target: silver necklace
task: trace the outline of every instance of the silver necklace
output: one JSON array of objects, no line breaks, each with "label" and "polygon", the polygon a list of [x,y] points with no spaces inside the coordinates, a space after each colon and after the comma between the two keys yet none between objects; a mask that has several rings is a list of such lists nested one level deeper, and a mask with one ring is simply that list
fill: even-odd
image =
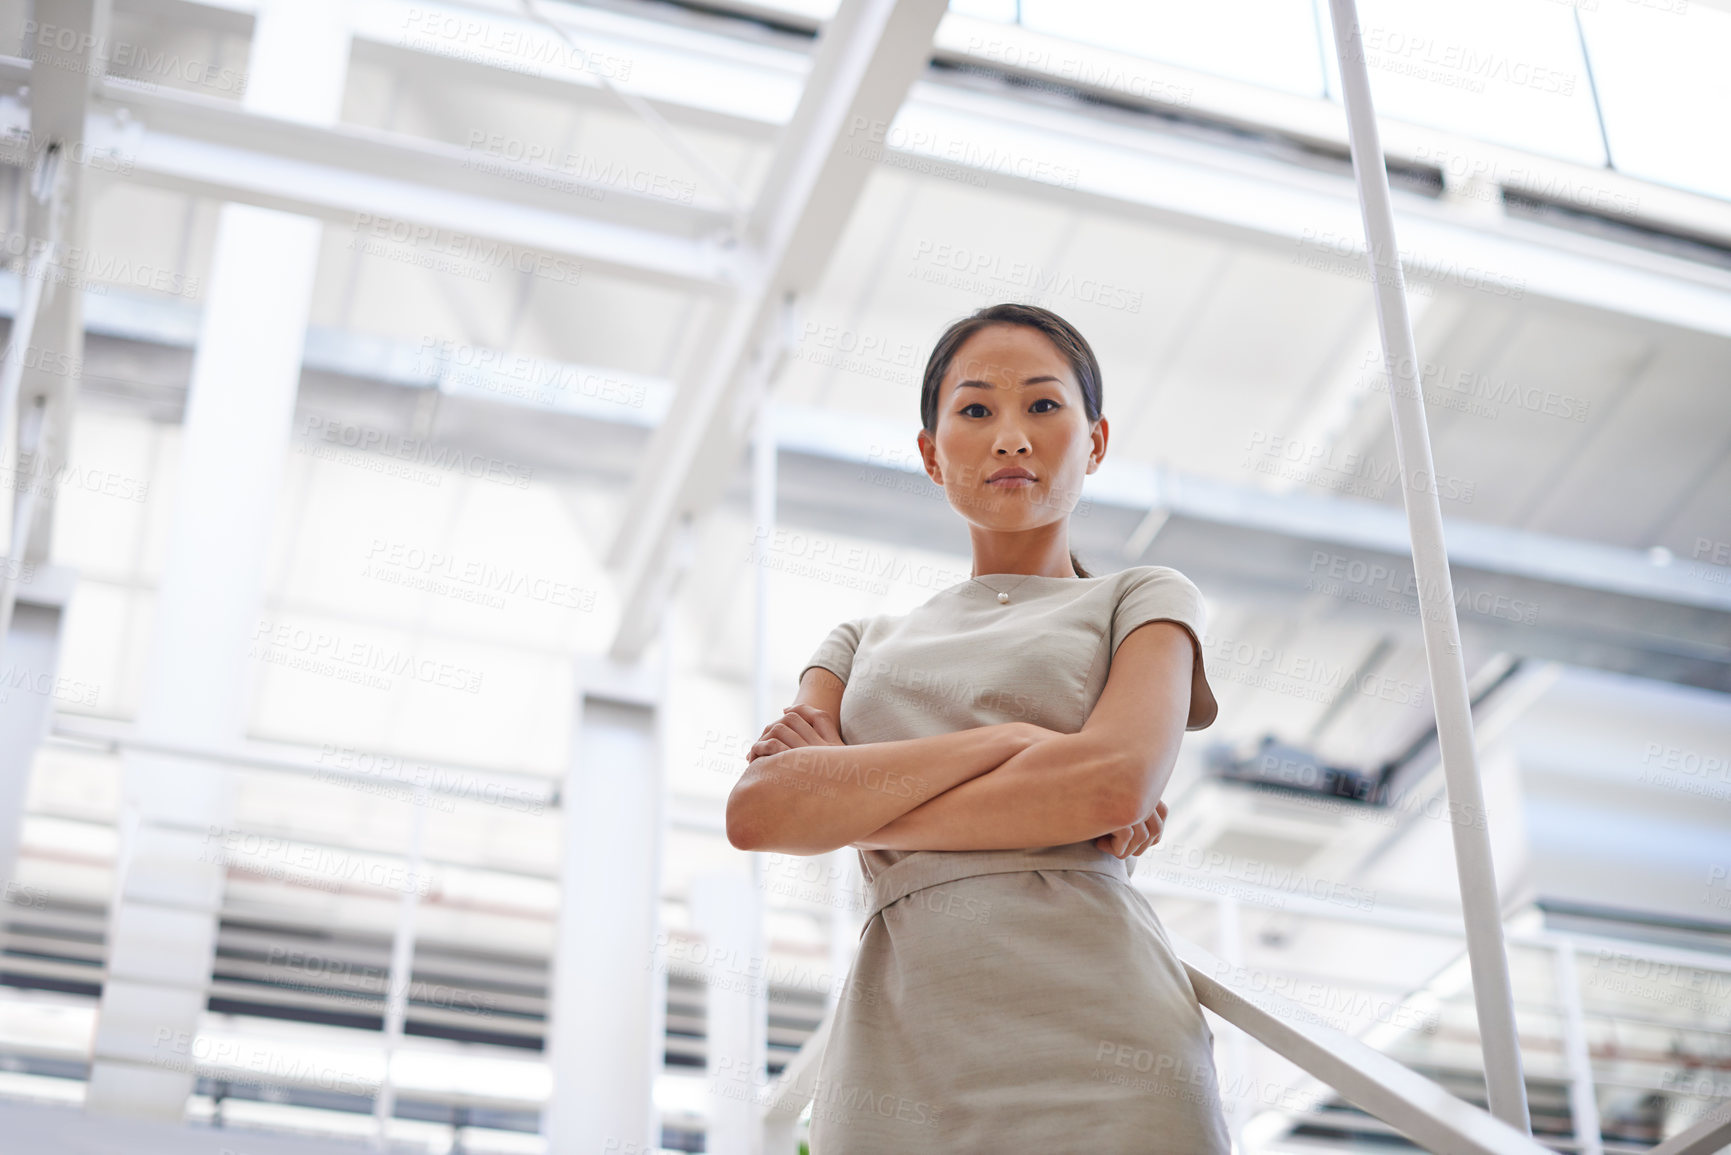
[{"label": "silver necklace", "polygon": [[[1000,604],[1008,604],[1010,600],[1009,592],[997,590],[993,587],[982,581],[976,577],[972,577],[970,580],[977,582],[989,590],[992,590],[996,595],[997,599]],[[1012,589],[1017,588],[1030,577],[1036,575],[1022,575],[1022,581],[1017,583]]]}]

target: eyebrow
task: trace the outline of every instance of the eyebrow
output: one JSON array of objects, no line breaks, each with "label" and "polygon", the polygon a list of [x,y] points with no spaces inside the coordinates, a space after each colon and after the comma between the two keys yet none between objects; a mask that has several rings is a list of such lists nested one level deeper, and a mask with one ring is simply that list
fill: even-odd
[{"label": "eyebrow", "polygon": [[[1062,383],[1060,378],[1052,375],[1038,375],[1024,379],[1023,386],[1045,383]],[[970,379],[959,382],[956,387],[958,389],[968,387],[985,388],[990,389],[996,386],[983,381]]]}]

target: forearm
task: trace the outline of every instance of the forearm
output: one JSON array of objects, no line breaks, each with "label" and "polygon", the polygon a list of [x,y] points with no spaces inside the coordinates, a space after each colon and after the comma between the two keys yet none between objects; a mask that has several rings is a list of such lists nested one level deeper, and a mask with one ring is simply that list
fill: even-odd
[{"label": "forearm", "polygon": [[875,743],[799,747],[754,759],[727,800],[729,838],[736,847],[801,855],[820,854],[847,845],[937,795],[997,767],[1033,744],[1033,729],[1014,723],[980,727],[924,738]]},{"label": "forearm", "polygon": [[1122,790],[1117,755],[1086,733],[1058,735],[1033,745],[995,769],[969,779],[908,810],[851,845],[867,849],[926,850],[975,850],[1037,848],[1090,840],[1122,826],[1115,813]]}]

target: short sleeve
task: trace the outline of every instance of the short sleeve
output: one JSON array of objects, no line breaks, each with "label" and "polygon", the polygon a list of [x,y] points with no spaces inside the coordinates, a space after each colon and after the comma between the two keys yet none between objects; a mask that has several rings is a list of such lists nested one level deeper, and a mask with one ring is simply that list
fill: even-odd
[{"label": "short sleeve", "polygon": [[1206,606],[1200,590],[1181,573],[1168,567],[1139,567],[1132,570],[1114,611],[1112,622],[1111,649],[1114,656],[1121,643],[1136,628],[1151,621],[1170,620],[1184,627],[1191,637],[1194,653],[1190,706],[1186,730],[1199,730],[1211,725],[1217,717],[1218,706],[1205,675],[1201,640],[1205,632]]},{"label": "short sleeve", "polygon": [[802,680],[805,672],[814,666],[819,666],[831,672],[845,684],[849,678],[855,652],[860,641],[864,619],[856,619],[843,622],[836,626],[820,644],[810,659],[800,671],[797,680]]}]

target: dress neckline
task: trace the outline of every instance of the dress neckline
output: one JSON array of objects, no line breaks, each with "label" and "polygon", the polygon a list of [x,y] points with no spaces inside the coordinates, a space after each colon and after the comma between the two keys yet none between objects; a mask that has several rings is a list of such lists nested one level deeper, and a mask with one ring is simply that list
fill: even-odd
[{"label": "dress neckline", "polygon": [[[1044,584],[1036,588],[1049,589],[1052,583],[1074,584],[1078,585],[1100,581],[1116,575],[1097,575],[1088,578],[1006,573],[987,573],[965,579],[950,589],[965,596],[982,596],[996,601],[998,590],[977,579],[1024,579],[1016,583],[1016,587],[1027,591],[1026,581],[1031,580]],[[1011,589],[1005,592],[1015,592]]]}]

